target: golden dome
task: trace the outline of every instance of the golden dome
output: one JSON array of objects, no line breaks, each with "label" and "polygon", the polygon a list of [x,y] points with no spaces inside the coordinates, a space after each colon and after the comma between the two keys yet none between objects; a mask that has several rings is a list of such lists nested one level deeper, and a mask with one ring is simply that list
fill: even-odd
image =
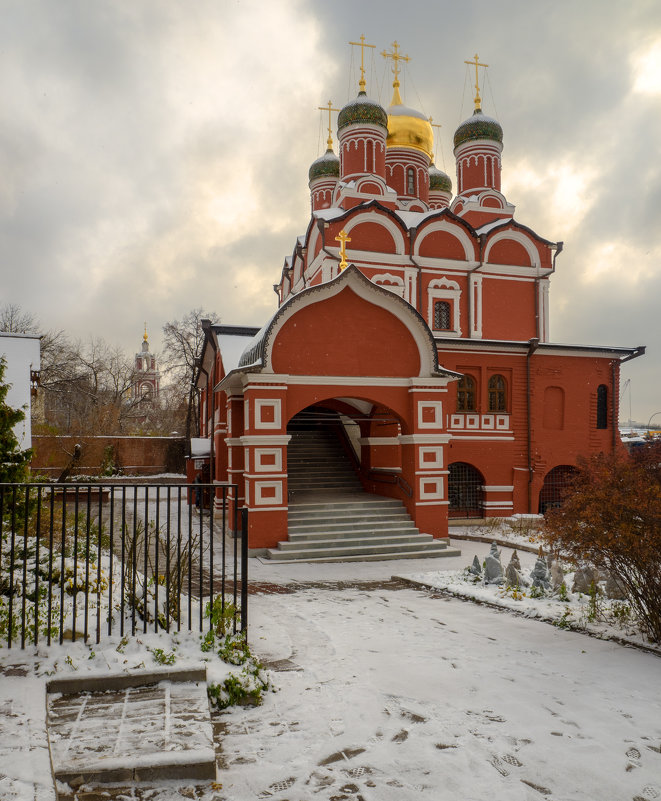
[{"label": "golden dome", "polygon": [[401,147],[415,149],[433,158],[433,130],[428,118],[420,112],[403,105],[399,91],[398,85],[394,85],[393,101],[387,110],[388,116],[387,127],[388,125],[387,147]]}]

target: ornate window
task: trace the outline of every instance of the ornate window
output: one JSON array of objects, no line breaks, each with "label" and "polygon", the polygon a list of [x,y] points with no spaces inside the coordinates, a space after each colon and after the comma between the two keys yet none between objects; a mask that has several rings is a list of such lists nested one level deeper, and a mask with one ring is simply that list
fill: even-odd
[{"label": "ornate window", "polygon": [[428,301],[428,323],[433,330],[443,331],[445,336],[461,336],[460,319],[460,301],[461,291],[458,283],[447,278],[442,277],[431,281],[427,287]]},{"label": "ornate window", "polygon": [[447,301],[436,301],[434,304],[434,313],[433,328],[439,330],[449,330],[452,328],[451,319],[451,304]]},{"label": "ornate window", "polygon": [[407,195],[415,195],[415,172],[414,168],[410,167],[407,170]]},{"label": "ornate window", "polygon": [[602,384],[598,386],[597,393],[597,416],[596,425],[597,429],[606,429],[608,426],[608,390],[607,386]]},{"label": "ornate window", "polygon": [[475,379],[468,375],[464,375],[457,385],[457,411],[475,411],[476,407],[476,384]]},{"label": "ornate window", "polygon": [[488,409],[492,412],[497,412],[506,411],[507,407],[506,396],[506,382],[502,375],[495,374],[489,379],[488,388]]}]

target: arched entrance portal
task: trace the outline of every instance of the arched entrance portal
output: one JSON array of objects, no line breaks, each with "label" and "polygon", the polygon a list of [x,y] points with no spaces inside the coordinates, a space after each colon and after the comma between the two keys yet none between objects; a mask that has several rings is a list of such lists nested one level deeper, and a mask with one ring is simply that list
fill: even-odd
[{"label": "arched entrance portal", "polygon": [[483,502],[483,491],[484,479],[480,472],[470,464],[462,462],[456,462],[449,465],[448,487],[449,497],[449,517],[454,518],[475,518],[484,516]]},{"label": "arched entrance portal", "polygon": [[577,472],[576,468],[570,465],[560,465],[555,467],[546,474],[539,498],[539,513],[544,514],[547,509],[556,507],[560,505],[571,486],[573,478]]}]

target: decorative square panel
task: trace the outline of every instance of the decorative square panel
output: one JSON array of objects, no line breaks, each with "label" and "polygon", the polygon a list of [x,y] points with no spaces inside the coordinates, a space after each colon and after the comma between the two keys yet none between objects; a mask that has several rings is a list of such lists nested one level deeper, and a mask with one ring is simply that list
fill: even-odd
[{"label": "decorative square panel", "polygon": [[280,399],[255,399],[255,429],[275,429],[279,430],[281,427],[281,403]]},{"label": "decorative square panel", "polygon": [[256,506],[262,505],[280,505],[282,502],[282,481],[276,481],[271,482],[263,481],[255,481],[254,486],[255,500],[254,502]]},{"label": "decorative square panel", "polygon": [[496,428],[501,430],[505,430],[509,429],[509,415],[496,415]]},{"label": "decorative square panel", "polygon": [[442,428],[442,403],[439,401],[420,401],[418,404],[418,428]]},{"label": "decorative square panel", "polygon": [[255,465],[254,468],[255,472],[266,472],[277,473],[282,472],[282,452],[280,448],[257,448],[254,452]]},{"label": "decorative square panel", "polygon": [[482,417],[481,424],[483,429],[494,429],[494,415],[483,415]]},{"label": "decorative square panel", "polygon": [[479,415],[475,414],[466,414],[466,429],[472,429],[479,430],[479,424],[480,420]]},{"label": "decorative square panel", "polygon": [[443,500],[443,478],[439,477],[429,478],[421,477],[419,486],[420,488],[420,500]]},{"label": "decorative square panel", "polygon": [[419,447],[419,465],[420,469],[437,469],[443,467],[443,451],[442,447]]}]

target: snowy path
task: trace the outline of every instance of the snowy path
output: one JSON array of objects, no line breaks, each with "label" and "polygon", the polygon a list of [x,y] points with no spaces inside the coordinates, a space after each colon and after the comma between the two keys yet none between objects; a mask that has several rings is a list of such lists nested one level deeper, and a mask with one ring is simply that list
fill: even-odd
[{"label": "snowy path", "polygon": [[315,589],[251,596],[251,641],[258,654],[285,669],[275,675],[281,691],[266,698],[262,708],[239,710],[223,716],[223,798],[324,799],[378,801],[417,799],[550,799],[557,801],[596,799],[652,799],[661,797],[661,662],[657,657],[474,605],[411,589]]}]

